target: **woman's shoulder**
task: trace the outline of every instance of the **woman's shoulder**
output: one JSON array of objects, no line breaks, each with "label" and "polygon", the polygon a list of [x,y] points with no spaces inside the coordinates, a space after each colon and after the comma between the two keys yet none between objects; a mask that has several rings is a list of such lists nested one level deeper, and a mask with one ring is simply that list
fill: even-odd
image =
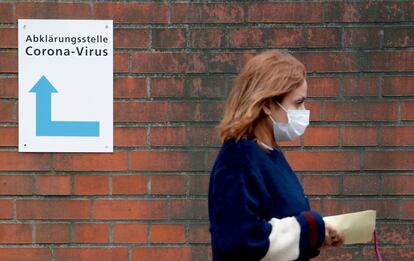
[{"label": "woman's shoulder", "polygon": [[257,158],[257,154],[260,149],[255,140],[247,138],[243,138],[238,140],[234,139],[230,139],[224,142],[218,154],[216,159],[216,163],[227,165],[234,163],[235,164],[245,165],[249,163],[255,154]]},{"label": "woman's shoulder", "polygon": [[222,145],[222,151],[226,151],[227,153],[238,154],[248,155],[260,148],[259,147],[254,139],[248,138],[242,138],[238,140],[237,140],[233,138],[228,140]]}]

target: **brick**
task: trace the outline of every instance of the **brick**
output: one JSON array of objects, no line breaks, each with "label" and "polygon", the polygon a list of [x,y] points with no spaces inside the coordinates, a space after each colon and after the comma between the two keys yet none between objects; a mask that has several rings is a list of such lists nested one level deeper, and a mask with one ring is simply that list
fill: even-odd
[{"label": "brick", "polygon": [[377,87],[378,78],[376,77],[361,77],[347,76],[349,77],[344,77],[344,95],[347,96],[377,96],[378,94],[378,85]]},{"label": "brick", "polygon": [[414,96],[414,85],[411,83],[414,81],[414,77],[406,76],[389,76],[383,78],[382,95],[385,96]]},{"label": "brick", "polygon": [[0,78],[0,98],[17,98],[18,94],[18,79],[16,78]]},{"label": "brick", "polygon": [[112,178],[112,194],[146,194],[147,192],[147,186],[148,180],[147,176],[139,175],[114,175]]},{"label": "brick", "polygon": [[19,20],[24,18],[29,19],[39,18],[44,19],[83,19],[90,18],[90,5],[86,3],[16,3],[16,16]]},{"label": "brick", "polygon": [[190,247],[137,247],[132,249],[132,261],[140,261],[163,260],[173,260],[188,261],[192,260],[190,257]]},{"label": "brick", "polygon": [[308,97],[335,97],[339,96],[340,86],[340,81],[338,78],[334,77],[309,77],[308,79],[307,77],[308,89],[308,94],[307,92]]},{"label": "brick", "polygon": [[395,223],[382,223],[384,224],[379,224],[379,233],[378,237],[379,237],[381,243],[386,244],[412,244],[414,241],[413,232],[414,234],[414,229],[412,225],[405,223],[401,224]]},{"label": "brick", "polygon": [[189,186],[189,194],[192,195],[207,195],[208,193],[209,180],[210,176],[208,175],[201,175],[197,174],[199,175],[191,175],[189,178],[190,181]]},{"label": "brick", "polygon": [[115,23],[140,23],[144,24],[151,23],[168,23],[168,5],[161,3],[94,3],[94,18],[105,19],[113,19]]},{"label": "brick", "polygon": [[172,3],[171,6],[171,22],[174,23],[234,23],[240,23],[244,22],[244,10],[242,5],[236,3],[228,4],[221,3],[215,4],[212,3],[206,4],[190,3],[192,4],[182,3]]},{"label": "brick", "polygon": [[14,127],[10,127],[4,126],[6,127],[0,127],[0,137],[2,137],[0,140],[0,147],[4,147],[11,146],[16,147],[18,144],[18,128]]},{"label": "brick", "polygon": [[324,120],[329,121],[393,121],[397,120],[397,102],[371,101],[358,101],[356,102],[325,102]]},{"label": "brick", "polygon": [[[407,261],[411,261],[414,257],[414,248],[411,246],[383,246],[380,251],[381,253],[382,260],[390,260]],[[372,248],[365,248],[363,254],[363,260],[377,260],[374,249]]]},{"label": "brick", "polygon": [[211,73],[217,72],[224,73],[238,73],[243,67],[251,58],[256,55],[252,53],[248,53],[244,52],[245,53],[214,53],[209,55],[208,62],[208,68]]},{"label": "brick", "polygon": [[8,122],[10,123],[17,122],[16,115],[17,106],[16,102],[0,101],[0,122]]},{"label": "brick", "polygon": [[307,3],[268,3],[248,4],[248,22],[259,22],[282,23],[317,23],[322,22],[322,7],[321,3],[317,3],[313,2]]},{"label": "brick", "polygon": [[185,225],[183,224],[152,224],[151,227],[151,242],[156,243],[185,243]]},{"label": "brick", "polygon": [[380,190],[380,184],[381,184],[379,176],[356,175],[354,176],[344,176],[343,179],[343,194],[348,195],[378,195],[378,194]]},{"label": "brick", "polygon": [[201,102],[197,104],[196,103],[195,112],[195,119],[201,121],[209,121],[216,122],[221,120],[223,116],[224,107],[224,103],[220,101],[218,102]]},{"label": "brick", "polygon": [[114,33],[114,48],[148,48],[149,46],[149,34],[148,30],[144,29],[127,29],[115,28]]},{"label": "brick", "polygon": [[402,103],[401,101],[400,108],[401,116],[401,120],[414,120],[414,101],[403,101]]},{"label": "brick", "polygon": [[168,105],[168,120],[171,121],[193,121],[200,120],[200,110],[199,103],[192,102],[188,101],[189,102],[170,102]]},{"label": "brick", "polygon": [[408,1],[406,2],[405,2],[403,7],[404,9],[404,16],[405,20],[409,21],[413,21],[414,19],[414,3],[412,1]]},{"label": "brick", "polygon": [[305,34],[303,29],[301,28],[271,28],[269,30],[268,43],[268,47],[271,48],[284,48],[288,47],[293,48],[304,47],[306,43],[305,42]]},{"label": "brick", "polygon": [[218,150],[209,150],[208,154],[207,155],[207,169],[212,169],[214,163],[218,153]]},{"label": "brick", "polygon": [[214,76],[216,77],[195,77],[188,80],[187,84],[189,91],[190,96],[193,97],[211,98],[224,97],[226,96],[225,83],[225,77]]},{"label": "brick", "polygon": [[124,260],[128,260],[128,247],[121,247],[117,246],[115,247],[78,247],[62,248],[58,248],[54,249],[55,256],[55,260],[68,261],[85,261],[96,260],[103,261]]},{"label": "brick", "polygon": [[36,194],[45,195],[69,195],[71,192],[70,183],[71,183],[69,175],[36,175],[35,180],[35,188]]},{"label": "brick", "polygon": [[304,145],[307,146],[338,146],[339,144],[339,129],[336,127],[319,127],[313,126],[308,128],[307,128],[305,133],[304,136]]},{"label": "brick", "polygon": [[14,18],[13,11],[14,5],[11,3],[0,3],[0,22],[3,23],[12,23],[14,22]]},{"label": "brick", "polygon": [[414,161],[411,160],[414,156],[414,151],[365,151],[365,157],[364,161],[365,161],[364,169],[367,170],[412,170],[414,167]]},{"label": "brick", "polygon": [[151,127],[150,132],[150,144],[154,146],[161,146],[180,145],[184,145],[185,143],[185,128],[181,127]]},{"label": "brick", "polygon": [[114,81],[114,98],[146,98],[147,96],[147,82],[145,78],[125,77],[121,77],[119,78],[115,78]]},{"label": "brick", "polygon": [[156,171],[175,171],[173,170],[181,171],[200,170],[204,170],[204,153],[199,151],[132,151],[131,156],[131,170],[137,170],[142,171],[147,170]]},{"label": "brick", "polygon": [[116,127],[114,130],[114,144],[115,146],[126,147],[139,146],[143,146],[147,145],[147,128],[143,127]]},{"label": "brick", "polygon": [[395,175],[387,175],[383,176],[383,185],[382,190],[383,194],[402,195],[410,195],[414,194],[414,192],[412,189],[414,185],[414,175],[399,175],[393,174]]},{"label": "brick", "polygon": [[[0,28],[0,48],[17,48],[17,29],[13,28]],[[1,13],[0,15],[0,20],[1,18]]]},{"label": "brick", "polygon": [[109,241],[109,224],[103,224],[83,223],[78,223],[74,225],[74,242],[79,243],[108,243]]},{"label": "brick", "polygon": [[154,97],[183,97],[185,94],[185,82],[183,78],[152,78],[151,81],[151,96]]},{"label": "brick", "polygon": [[317,199],[310,198],[309,201],[311,210],[313,210],[317,212],[321,212],[322,206],[321,208],[322,202],[323,201],[319,198],[315,198]]},{"label": "brick", "polygon": [[185,194],[186,192],[186,177],[181,175],[154,175],[152,176],[151,177],[151,194],[163,194],[174,195]]},{"label": "brick", "polygon": [[0,175],[0,195],[31,195],[32,193],[32,176],[26,175]]},{"label": "brick", "polygon": [[359,23],[364,22],[381,22],[402,21],[403,17],[403,7],[401,3],[385,2],[327,2],[323,5],[324,9],[324,22],[357,22]]},{"label": "brick", "polygon": [[129,71],[129,54],[127,53],[114,53],[113,59],[114,67],[114,73],[130,72]]},{"label": "brick", "polygon": [[147,238],[148,232],[148,225],[146,224],[142,224],[120,223],[114,223],[113,226],[113,242],[116,243],[145,243],[149,240]]},{"label": "brick", "polygon": [[215,28],[203,28],[201,29],[192,29],[190,30],[191,34],[191,44],[190,42],[192,48],[201,48],[205,49],[214,48],[221,48],[225,47],[225,31],[221,29]]},{"label": "brick", "polygon": [[0,219],[12,219],[13,217],[13,200],[15,199],[0,199]]},{"label": "brick", "polygon": [[369,209],[373,209],[377,211],[377,219],[395,219],[399,218],[399,209],[400,205],[398,199],[378,199],[380,198],[372,199],[361,198],[359,199],[324,199],[323,203],[324,207],[324,216],[360,211]]},{"label": "brick", "polygon": [[0,73],[16,73],[17,71],[17,61],[18,61],[16,52],[1,52],[0,55]]},{"label": "brick", "polygon": [[308,52],[306,53],[292,53],[296,58],[304,64],[306,64],[307,72],[346,72],[359,71],[357,60],[357,55],[352,52]]},{"label": "brick", "polygon": [[13,247],[9,248],[5,247],[1,247],[3,248],[0,248],[0,258],[3,260],[16,260],[17,257],[19,261],[43,261],[52,260],[52,256],[51,249],[49,248],[35,247],[37,248],[29,247]]},{"label": "brick", "polygon": [[312,48],[337,48],[341,46],[341,28],[314,27],[306,30],[306,46]]},{"label": "brick", "polygon": [[339,193],[340,180],[338,176],[316,175],[307,175],[303,177],[303,186],[306,194],[311,195],[338,195]]},{"label": "brick", "polygon": [[414,46],[414,33],[412,29],[412,28],[405,26],[400,26],[398,27],[388,27],[384,28],[384,46],[389,47],[409,47]]},{"label": "brick", "polygon": [[374,127],[343,127],[342,140],[343,147],[344,146],[374,146],[378,144],[377,137],[377,129]]},{"label": "brick", "polygon": [[344,47],[361,48],[380,48],[381,40],[381,28],[363,27],[346,27],[344,30]]},{"label": "brick", "polygon": [[114,121],[117,122],[163,122],[167,121],[167,102],[133,102],[114,102]]},{"label": "brick", "polygon": [[382,52],[373,51],[371,52],[333,52],[293,53],[302,63],[306,64],[307,70],[309,72],[385,72],[389,72],[398,71],[396,72],[410,71],[414,70],[414,66],[411,62],[414,58],[414,53],[406,51],[380,51]]},{"label": "brick", "polygon": [[301,146],[301,139],[299,138],[297,139],[296,139],[292,141],[279,141],[278,144],[279,146],[284,147],[293,147],[297,146],[295,147]]},{"label": "brick", "polygon": [[74,219],[90,219],[90,201],[88,200],[45,200],[16,200],[16,219],[28,219],[35,220],[40,219],[45,220],[61,220],[65,219],[69,220]]},{"label": "brick", "polygon": [[86,174],[88,175],[78,175],[74,176],[73,187],[73,194],[78,195],[105,195],[109,194],[109,183],[108,176]]},{"label": "brick", "polygon": [[207,200],[201,199],[178,199],[174,200],[171,200],[170,217],[173,219],[208,219],[208,209]]},{"label": "brick", "polygon": [[353,248],[333,247],[324,248],[324,251],[321,251],[319,256],[314,259],[316,261],[348,261],[357,260],[362,256],[361,249],[359,248]]},{"label": "brick", "polygon": [[143,220],[166,219],[167,217],[167,201],[163,200],[137,200],[109,199],[98,199],[94,201],[94,218],[97,220],[128,220],[135,219]]},{"label": "brick", "polygon": [[186,46],[186,29],[180,28],[154,28],[152,31],[152,47],[155,48],[185,48]]},{"label": "brick", "polygon": [[209,230],[209,224],[190,224],[189,227],[189,243],[210,243],[211,241],[211,236]]},{"label": "brick", "polygon": [[381,131],[381,144],[387,146],[413,146],[414,144],[414,140],[412,139],[412,135],[414,132],[414,127],[410,126],[393,126],[391,127],[383,127]]},{"label": "brick", "polygon": [[321,121],[321,102],[311,101],[313,102],[310,101],[306,102],[306,109],[310,110],[310,121]]},{"label": "brick", "polygon": [[192,128],[188,128],[188,136],[189,142],[191,145],[198,146],[216,146],[220,145],[219,133],[218,129],[214,128],[198,127],[190,127]]},{"label": "brick", "polygon": [[345,171],[360,170],[360,165],[359,152],[355,151],[286,151],[285,153],[286,157],[294,170],[297,171],[329,171],[340,170]]},{"label": "brick", "polygon": [[370,52],[362,53],[359,60],[359,66],[362,71],[380,72],[384,71],[391,72],[396,71],[394,72],[414,71],[414,64],[411,62],[414,58],[414,52],[404,51],[376,51],[374,52]]},{"label": "brick", "polygon": [[201,73],[206,71],[206,67],[204,61],[203,54],[199,53],[172,53],[150,52],[133,52],[131,59],[131,72],[136,73],[150,73],[154,72],[171,73]]},{"label": "brick", "polygon": [[260,28],[238,28],[236,29],[230,29],[228,33],[229,41],[229,47],[232,48],[261,48],[265,47],[265,35],[264,29]]},{"label": "brick", "polygon": [[95,153],[84,154],[78,153],[63,153],[55,154],[55,170],[66,171],[124,171],[128,169],[128,156],[126,151],[115,151],[109,154]]},{"label": "brick", "polygon": [[35,242],[38,243],[69,243],[70,241],[70,225],[68,224],[56,223],[40,223],[35,225],[36,229]]},{"label": "brick", "polygon": [[403,200],[401,204],[402,204],[402,214],[401,219],[414,220],[414,201],[412,200],[410,200],[406,199],[408,200]]},{"label": "brick", "polygon": [[0,224],[0,243],[3,244],[28,244],[32,243],[32,225],[30,224]]},{"label": "brick", "polygon": [[3,171],[7,170],[14,171],[47,171],[51,169],[51,164],[50,155],[45,153],[20,153],[16,151],[0,151],[0,170]]}]

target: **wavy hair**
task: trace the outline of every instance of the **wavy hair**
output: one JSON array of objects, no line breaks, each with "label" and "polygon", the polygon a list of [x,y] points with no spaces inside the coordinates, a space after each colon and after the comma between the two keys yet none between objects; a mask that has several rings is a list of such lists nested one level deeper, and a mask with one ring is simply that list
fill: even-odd
[{"label": "wavy hair", "polygon": [[261,114],[266,100],[274,98],[279,101],[288,93],[301,85],[306,77],[306,71],[305,66],[289,53],[273,50],[260,53],[249,60],[236,78],[232,81],[230,93],[225,106],[224,116],[218,127],[222,144],[229,139],[234,138],[238,140],[244,136],[254,137],[253,133],[256,121]]}]

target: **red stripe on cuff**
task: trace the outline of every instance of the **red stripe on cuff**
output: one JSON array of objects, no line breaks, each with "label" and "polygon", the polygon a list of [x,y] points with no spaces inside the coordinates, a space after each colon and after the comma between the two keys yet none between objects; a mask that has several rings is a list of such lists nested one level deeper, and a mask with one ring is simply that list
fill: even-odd
[{"label": "red stripe on cuff", "polygon": [[315,249],[317,248],[318,240],[318,226],[317,222],[313,216],[308,212],[303,212],[303,213],[307,220],[309,224],[309,236],[311,249]]}]

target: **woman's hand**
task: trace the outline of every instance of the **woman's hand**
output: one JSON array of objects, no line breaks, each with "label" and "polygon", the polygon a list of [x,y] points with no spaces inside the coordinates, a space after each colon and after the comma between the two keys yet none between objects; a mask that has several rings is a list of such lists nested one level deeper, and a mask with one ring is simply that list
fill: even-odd
[{"label": "woman's hand", "polygon": [[332,246],[336,247],[341,246],[344,242],[345,239],[344,238],[343,234],[342,234],[335,229],[329,224],[325,223],[325,239],[324,246]]}]

